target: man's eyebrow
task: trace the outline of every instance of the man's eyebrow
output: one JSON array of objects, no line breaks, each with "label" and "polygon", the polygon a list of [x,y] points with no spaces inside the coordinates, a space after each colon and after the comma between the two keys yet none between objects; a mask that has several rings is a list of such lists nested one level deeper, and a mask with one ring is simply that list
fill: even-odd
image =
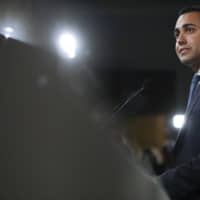
[{"label": "man's eyebrow", "polygon": [[198,26],[196,24],[188,23],[190,24],[185,24],[181,27],[185,27],[183,28],[190,26]]}]

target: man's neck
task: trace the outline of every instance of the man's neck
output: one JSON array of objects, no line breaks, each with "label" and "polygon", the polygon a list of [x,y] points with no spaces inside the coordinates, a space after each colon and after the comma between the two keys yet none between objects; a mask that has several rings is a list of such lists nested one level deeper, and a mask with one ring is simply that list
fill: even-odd
[{"label": "man's neck", "polygon": [[198,72],[200,68],[200,64],[196,64],[198,65],[194,65],[193,64],[192,69],[196,74]]}]

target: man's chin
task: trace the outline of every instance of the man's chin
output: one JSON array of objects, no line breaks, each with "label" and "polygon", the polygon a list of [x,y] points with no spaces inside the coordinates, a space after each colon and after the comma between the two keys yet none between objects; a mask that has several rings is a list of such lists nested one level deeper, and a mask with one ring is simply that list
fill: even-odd
[{"label": "man's chin", "polygon": [[199,69],[200,64],[197,63],[200,63],[200,62],[195,61],[197,60],[189,59],[180,59],[181,63],[186,66],[190,68],[195,72],[198,70],[196,69]]},{"label": "man's chin", "polygon": [[190,58],[186,58],[185,56],[185,58],[183,57],[181,58],[179,58],[181,63],[187,66],[192,67],[194,64],[194,60]]}]

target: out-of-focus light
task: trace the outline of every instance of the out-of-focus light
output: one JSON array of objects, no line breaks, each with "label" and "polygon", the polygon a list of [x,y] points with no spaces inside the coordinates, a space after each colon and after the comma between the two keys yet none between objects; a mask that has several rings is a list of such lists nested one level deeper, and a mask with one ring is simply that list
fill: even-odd
[{"label": "out-of-focus light", "polygon": [[6,27],[5,26],[4,31],[8,33],[13,33],[15,31],[10,27]]},{"label": "out-of-focus light", "polygon": [[6,38],[11,38],[17,41],[23,42],[24,43],[32,43],[35,36],[34,36],[29,32],[31,24],[28,16],[26,17],[21,16],[19,12],[19,15],[13,11],[13,16],[11,12],[10,15],[11,16],[6,16],[1,18],[0,23],[0,34]]},{"label": "out-of-focus light", "polygon": [[2,30],[4,31],[4,35],[6,38],[10,38],[12,33],[14,32],[13,28],[9,27],[6,27]]},{"label": "out-of-focus light", "polygon": [[6,33],[3,35],[8,39],[10,36],[10,34]]},{"label": "out-of-focus light", "polygon": [[74,36],[70,34],[62,34],[59,39],[59,44],[63,51],[67,54],[69,58],[75,58],[76,56],[76,40]]},{"label": "out-of-focus light", "polygon": [[173,125],[174,127],[179,129],[180,128],[184,125],[184,115],[180,114],[179,115],[175,115],[173,118]]}]

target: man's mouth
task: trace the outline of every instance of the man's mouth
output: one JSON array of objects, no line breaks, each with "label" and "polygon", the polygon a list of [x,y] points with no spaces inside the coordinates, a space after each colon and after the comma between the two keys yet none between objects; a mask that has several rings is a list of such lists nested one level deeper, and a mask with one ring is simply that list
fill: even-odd
[{"label": "man's mouth", "polygon": [[189,48],[182,48],[179,50],[179,54],[182,55],[186,53],[191,49]]}]

